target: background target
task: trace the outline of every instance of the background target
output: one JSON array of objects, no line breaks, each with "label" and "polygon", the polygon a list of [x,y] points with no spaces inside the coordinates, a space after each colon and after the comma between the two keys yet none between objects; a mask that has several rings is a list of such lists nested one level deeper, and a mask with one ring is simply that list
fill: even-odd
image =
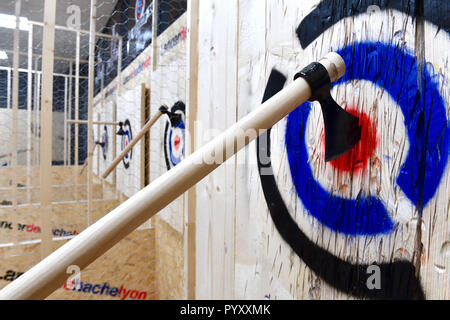
[{"label": "background target", "polygon": [[169,170],[175,166],[179,163],[184,159],[185,151],[185,104],[179,100],[171,109],[171,112],[176,113],[181,115],[181,120],[173,127],[170,121],[166,122],[164,133],[164,151],[167,170]]},{"label": "background target", "polygon": [[[122,137],[121,148],[122,152],[128,145],[132,141],[133,137],[130,121],[127,119],[124,123],[123,129],[125,133]],[[130,166],[130,163],[132,159],[133,155],[133,150],[132,150],[124,157],[123,162],[124,166],[127,170]]]}]

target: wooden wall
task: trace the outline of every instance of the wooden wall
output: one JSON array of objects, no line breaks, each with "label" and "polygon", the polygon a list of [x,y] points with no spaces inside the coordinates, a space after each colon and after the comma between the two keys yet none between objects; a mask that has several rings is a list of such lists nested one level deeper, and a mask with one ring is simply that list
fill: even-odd
[{"label": "wooden wall", "polygon": [[[449,126],[448,52],[441,47],[449,41],[447,23],[436,14],[449,8],[445,2],[424,9],[423,19],[413,19],[412,15],[420,9],[420,2],[401,1],[388,7],[378,2],[362,1],[235,1],[200,1],[198,114],[202,127],[222,130],[260,105],[272,69],[278,70],[290,81],[300,69],[330,51],[339,51],[347,62],[347,75],[332,91],[333,98],[346,109],[359,115],[365,128],[362,141],[347,158],[335,163],[324,163],[323,124],[318,104],[306,104],[275,126],[270,133],[270,158],[262,158],[268,172],[259,172],[256,155],[265,156],[255,142],[201,182],[197,190],[197,298],[280,299],[433,298],[448,298],[450,283],[448,274],[449,208],[448,198],[450,177],[448,163]],[[379,267],[381,287],[372,291],[369,287],[372,265]],[[197,146],[203,145],[204,134],[197,135]],[[424,28],[416,27],[422,20]]]}]

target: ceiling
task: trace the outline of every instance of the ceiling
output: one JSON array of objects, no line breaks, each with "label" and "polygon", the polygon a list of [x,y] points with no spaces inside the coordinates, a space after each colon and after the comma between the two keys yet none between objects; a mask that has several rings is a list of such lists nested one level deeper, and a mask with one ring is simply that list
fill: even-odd
[{"label": "ceiling", "polygon": [[[81,30],[89,30],[90,8],[90,0],[57,0],[56,17],[56,25],[67,26],[67,21],[70,15],[67,12],[67,8],[72,5],[79,6],[81,13]],[[76,33],[67,31],[56,30],[55,35],[55,57],[76,58]],[[43,22],[44,0],[22,0],[21,16],[33,21],[39,22]],[[97,32],[101,32],[108,21],[116,5],[119,0],[97,0]],[[0,50],[13,50],[14,36],[14,29],[9,29],[0,27]],[[33,53],[40,55],[42,51],[42,27],[33,27]],[[89,51],[89,34],[83,34],[80,38],[80,57],[87,60]],[[15,0],[2,0],[0,3],[0,13],[14,15],[15,13]],[[26,53],[28,49],[28,32],[20,31],[20,51]],[[69,63],[66,61],[59,61],[55,58],[55,73],[67,73]],[[12,61],[13,55],[8,52],[8,60],[0,60],[0,66],[12,66]],[[20,68],[27,68],[27,55],[22,55],[20,61]],[[39,65],[38,69],[41,69]]]}]

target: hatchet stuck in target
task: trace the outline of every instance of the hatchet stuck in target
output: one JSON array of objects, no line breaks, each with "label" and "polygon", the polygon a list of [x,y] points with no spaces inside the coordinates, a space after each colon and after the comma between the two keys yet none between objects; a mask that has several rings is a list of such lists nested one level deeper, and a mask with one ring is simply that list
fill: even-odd
[{"label": "hatchet stuck in target", "polygon": [[307,81],[312,91],[309,101],[317,101],[320,103],[324,122],[325,134],[325,161],[328,162],[336,159],[348,152],[361,138],[361,128],[358,118],[341,108],[332,97],[330,91],[332,83],[344,76],[345,72],[345,62],[339,54],[332,52],[317,62],[313,62],[297,74],[293,79],[303,78]]}]

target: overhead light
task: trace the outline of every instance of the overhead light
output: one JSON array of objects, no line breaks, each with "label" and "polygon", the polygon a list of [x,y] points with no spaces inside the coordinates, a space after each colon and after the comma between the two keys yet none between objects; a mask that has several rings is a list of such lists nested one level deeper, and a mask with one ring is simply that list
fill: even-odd
[{"label": "overhead light", "polygon": [[[16,27],[16,16],[12,15],[4,14],[0,14],[0,27],[11,29],[15,29]],[[27,18],[23,17],[19,17],[19,29],[23,31],[29,31],[29,21]]]},{"label": "overhead light", "polygon": [[2,50],[0,50],[0,60],[7,60],[8,58],[8,56],[6,52]]}]

